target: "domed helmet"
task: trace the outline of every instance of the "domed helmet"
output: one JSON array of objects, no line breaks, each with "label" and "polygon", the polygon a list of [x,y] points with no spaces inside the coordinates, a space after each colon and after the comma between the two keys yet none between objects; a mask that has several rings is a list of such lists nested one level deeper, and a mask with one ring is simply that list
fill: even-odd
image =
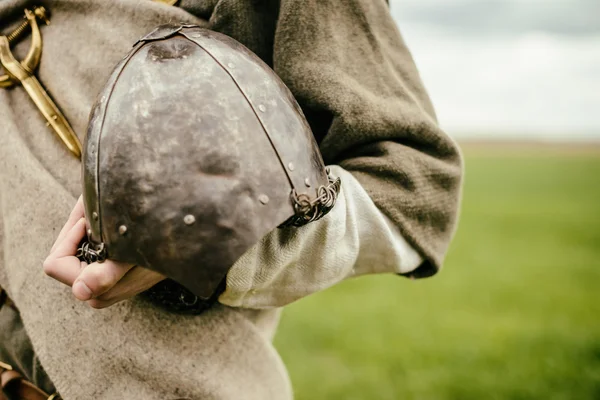
[{"label": "domed helmet", "polygon": [[109,259],[142,266],[162,273],[203,299],[211,297],[223,281],[231,265],[264,235],[278,226],[300,226],[320,218],[333,208],[341,183],[329,177],[309,126],[292,94],[270,68],[241,44],[222,34],[188,25],[169,25],[159,27],[136,43],[130,53],[117,65],[100,94],[91,114],[83,154],[83,193],[89,240],[82,248],[83,257],[90,262]]}]

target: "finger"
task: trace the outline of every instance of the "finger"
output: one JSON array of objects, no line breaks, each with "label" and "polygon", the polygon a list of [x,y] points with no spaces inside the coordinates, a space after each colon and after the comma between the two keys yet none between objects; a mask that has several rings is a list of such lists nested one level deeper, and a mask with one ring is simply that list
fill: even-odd
[{"label": "finger", "polygon": [[101,295],[116,285],[133,266],[133,265],[106,260],[104,263],[92,263],[82,270],[79,276],[74,282],[72,291],[76,298],[83,301],[89,300]]},{"label": "finger", "polygon": [[79,220],[79,219],[84,218],[84,211],[83,200],[82,196],[80,196],[67,221],[61,230],[50,252],[51,254],[55,250],[57,246],[61,243],[65,236],[69,231]]},{"label": "finger", "polygon": [[75,206],[71,212],[67,221],[61,230],[51,250],[52,253],[60,242],[61,243],[65,236],[73,226],[77,223],[79,219],[84,218],[84,209],[83,200],[82,196],[80,196]]},{"label": "finger", "polygon": [[53,252],[48,257],[57,259],[68,256],[72,256],[76,255],[80,242],[84,238],[85,234],[85,228],[86,226],[84,218],[80,218],[64,236],[63,240],[58,244]]},{"label": "finger", "polygon": [[99,297],[88,301],[89,305],[94,308],[105,308],[119,302],[130,298],[149,289],[167,277],[157,272],[140,267],[134,267],[112,288]]},{"label": "finger", "polygon": [[74,256],[67,257],[64,257],[60,259],[47,259],[43,264],[44,271],[48,276],[68,286],[72,286],[75,281],[81,272],[81,270],[87,266],[86,262],[82,262]]},{"label": "finger", "polygon": [[61,282],[70,286],[79,274],[81,269],[81,261],[75,257],[79,240],[85,229],[85,221],[81,218],[70,230],[63,241],[54,252],[47,257],[43,264],[44,272],[49,276]]}]

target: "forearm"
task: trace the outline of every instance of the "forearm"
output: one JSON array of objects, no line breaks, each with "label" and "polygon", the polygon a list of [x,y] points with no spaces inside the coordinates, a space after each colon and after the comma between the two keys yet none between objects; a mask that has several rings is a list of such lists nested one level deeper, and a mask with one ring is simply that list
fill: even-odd
[{"label": "forearm", "polygon": [[349,277],[375,273],[407,273],[417,268],[422,261],[421,257],[405,240],[398,229],[375,205],[365,190],[352,174],[337,166],[332,166],[332,174],[342,179],[341,191],[335,206],[327,216],[302,228],[277,229],[268,234],[237,261],[229,272],[227,279],[227,289],[219,299],[221,303],[231,306],[253,308],[279,307],[329,287]]},{"label": "forearm", "polygon": [[275,69],[299,101],[317,139],[325,162],[341,166],[356,177],[378,208],[393,221],[404,237],[424,257],[424,263],[409,276],[417,278],[432,275],[440,269],[456,227],[462,182],[462,161],[458,146],[438,126],[433,108],[408,49],[403,41],[384,1],[350,0],[344,3],[334,0],[283,0],[281,6],[274,50]]}]

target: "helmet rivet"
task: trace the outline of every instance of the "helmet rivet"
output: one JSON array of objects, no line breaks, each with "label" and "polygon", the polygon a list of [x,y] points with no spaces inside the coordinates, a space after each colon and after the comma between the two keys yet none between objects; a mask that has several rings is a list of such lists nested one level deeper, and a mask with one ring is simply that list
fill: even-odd
[{"label": "helmet rivet", "polygon": [[305,178],[304,182],[306,186],[306,187],[310,187],[311,185],[309,178]]},{"label": "helmet rivet", "polygon": [[263,204],[267,204],[269,201],[269,197],[265,194],[261,194],[258,198],[259,201]]},{"label": "helmet rivet", "polygon": [[118,231],[121,236],[122,236],[126,234],[128,229],[127,226],[123,225],[121,225],[120,227],[119,225]]},{"label": "helmet rivet", "polygon": [[92,235],[92,231],[91,229],[87,229],[87,230],[86,232],[88,237],[90,237]]},{"label": "helmet rivet", "polygon": [[185,216],[184,216],[183,220],[186,225],[192,225],[194,224],[196,220],[194,216],[190,214],[189,214]]},{"label": "helmet rivet", "polygon": [[293,163],[290,162],[288,165],[288,167],[290,171],[294,171],[294,167],[295,168]]},{"label": "helmet rivet", "polygon": [[266,112],[266,107],[262,104],[261,103],[258,107],[261,112]]},{"label": "helmet rivet", "polygon": [[93,212],[92,214],[92,218],[95,220],[98,220],[98,214],[97,212]]}]

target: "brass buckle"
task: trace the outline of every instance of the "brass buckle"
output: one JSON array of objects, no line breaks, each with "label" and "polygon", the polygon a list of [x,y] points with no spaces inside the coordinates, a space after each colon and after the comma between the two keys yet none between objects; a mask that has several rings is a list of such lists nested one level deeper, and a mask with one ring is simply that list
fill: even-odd
[{"label": "brass buckle", "polygon": [[[7,36],[0,36],[0,65],[5,69],[5,75],[0,76],[0,88],[7,88],[21,84],[46,120],[49,127],[50,125],[72,154],[80,159],[82,148],[79,139],[58,107],[53,101],[36,77],[34,73],[40,62],[42,51],[42,36],[37,20],[41,20],[49,23],[47,11],[44,7],[36,7],[32,11],[25,9],[25,22]],[[16,60],[9,47],[23,36],[29,29],[31,30],[32,42],[28,53],[24,60],[20,62]]]},{"label": "brass buckle", "polygon": [[[49,25],[48,16],[45,7],[36,7],[32,13],[30,10],[25,9],[25,21],[17,27],[14,31],[7,35],[7,39],[10,45],[15,43],[30,29],[32,33],[32,43],[28,53],[24,60],[22,61],[22,65],[26,70],[31,71],[35,70],[37,67],[41,58],[42,48],[42,42],[41,33],[37,21],[39,19]],[[16,85],[19,82],[8,74],[0,76],[0,88],[8,88]]]}]

